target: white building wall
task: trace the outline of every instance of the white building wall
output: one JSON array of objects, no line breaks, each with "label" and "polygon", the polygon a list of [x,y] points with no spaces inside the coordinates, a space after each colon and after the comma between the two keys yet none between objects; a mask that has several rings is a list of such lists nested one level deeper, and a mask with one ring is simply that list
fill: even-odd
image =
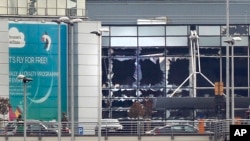
[{"label": "white building wall", "polygon": [[9,42],[8,25],[8,20],[6,19],[1,19],[0,22],[0,56],[0,81],[0,91],[1,89],[0,97],[9,97],[9,49],[8,47],[9,45],[8,40]]},{"label": "white building wall", "polygon": [[78,106],[77,110],[78,114],[78,122],[97,122],[98,120],[98,104],[99,98],[98,100],[99,88],[99,72],[101,68],[99,65],[98,59],[100,54],[99,49],[99,37],[93,34],[90,34],[91,31],[96,31],[101,28],[101,22],[93,21],[88,21],[81,23],[77,24],[75,36],[76,37],[75,41],[75,45],[78,45],[75,49],[75,53],[77,53],[75,59],[75,74],[75,88],[77,89],[78,95],[78,99],[75,101],[78,101]]}]

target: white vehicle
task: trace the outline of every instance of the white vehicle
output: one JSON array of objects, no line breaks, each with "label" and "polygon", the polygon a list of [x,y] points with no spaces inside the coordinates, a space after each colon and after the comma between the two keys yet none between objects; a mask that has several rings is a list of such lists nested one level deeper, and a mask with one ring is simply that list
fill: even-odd
[{"label": "white vehicle", "polygon": [[[122,130],[123,129],[123,125],[121,125],[118,119],[102,119],[101,122],[101,129],[102,133],[107,132],[115,132],[119,130]],[[98,131],[98,122],[95,128],[96,134]]]}]

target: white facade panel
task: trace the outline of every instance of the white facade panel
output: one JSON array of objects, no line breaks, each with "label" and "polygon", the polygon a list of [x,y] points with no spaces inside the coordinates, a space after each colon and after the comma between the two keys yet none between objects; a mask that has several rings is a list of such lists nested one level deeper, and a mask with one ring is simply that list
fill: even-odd
[{"label": "white facade panel", "polygon": [[0,43],[0,53],[8,53],[9,52],[9,48],[7,48],[8,46],[8,42],[5,43],[1,42]]},{"label": "white facade panel", "polygon": [[[97,121],[97,108],[98,107],[90,108],[79,107],[79,111],[81,112],[81,117],[79,117],[80,122],[81,121],[85,121],[85,119],[96,119],[95,121]],[[84,106],[87,104],[82,105]],[[90,103],[89,101],[88,103]]]},{"label": "white facade panel", "polygon": [[9,58],[9,54],[5,53],[0,53],[0,64],[8,64]]},{"label": "white facade panel", "polygon": [[[0,86],[6,86],[6,90],[9,90],[9,86],[8,88],[9,84],[8,81],[9,83],[9,78],[7,74],[0,74],[1,81],[0,82]],[[1,93],[0,96],[1,97],[2,94]],[[3,94],[3,95],[7,95],[5,94]]]},{"label": "white facade panel", "polygon": [[0,43],[0,69],[1,67],[0,76],[0,91],[1,89],[0,97],[9,97],[9,46],[8,42],[9,42],[8,36],[9,38],[8,27],[8,20],[6,19],[1,19],[0,22],[1,27],[0,30],[0,38],[1,36]]},{"label": "white facade panel", "polygon": [[76,24],[75,33],[76,37],[75,38],[75,44],[77,47],[75,48],[76,52],[75,52],[77,56],[78,56],[74,65],[78,67],[78,68],[75,67],[76,71],[77,69],[78,74],[75,74],[75,77],[78,78],[76,83],[75,86],[77,86],[78,96],[78,122],[84,121],[88,121],[90,120],[94,122],[97,122],[98,116],[98,103],[97,103],[101,97],[98,97],[101,92],[99,82],[101,80],[98,73],[100,72],[101,66],[97,64],[99,64],[100,63],[98,59],[100,54],[98,50],[99,50],[99,37],[93,34],[90,34],[91,31],[95,31],[101,28],[101,23],[97,21],[90,22],[88,21],[89,22],[84,22]]},{"label": "white facade panel", "polygon": [[87,86],[91,87],[96,86],[97,88],[98,84],[98,80],[97,76],[78,76],[78,83],[82,85],[80,86]]},{"label": "white facade panel", "polygon": [[94,44],[78,44],[77,52],[80,54],[84,54],[88,55],[93,54],[97,54],[98,50],[98,48],[96,46],[98,45]]},{"label": "white facade panel", "polygon": [[90,34],[90,31],[89,33],[79,34],[78,35],[78,39],[77,37],[76,42],[81,44],[82,43],[94,44],[97,43],[98,39],[98,36],[97,38],[95,34]]},{"label": "white facade panel", "polygon": [[[96,108],[98,104],[98,102],[97,97],[93,97],[81,96],[82,97],[78,97],[78,100],[82,103],[88,103],[88,105],[85,105],[84,108]],[[81,108],[80,104],[79,107]]]},{"label": "white facade panel", "polygon": [[84,92],[83,91],[85,92],[81,94],[83,95],[80,95],[84,97],[86,96],[86,97],[90,96],[97,97],[98,92],[98,88],[96,87],[92,87],[78,86],[77,89],[78,87],[78,91]]},{"label": "white facade panel", "polygon": [[[9,89],[5,86],[7,85],[2,85],[1,83],[0,88],[1,92],[0,97],[9,97]],[[1,78],[3,76],[1,75],[0,75]]]},{"label": "white facade panel", "polygon": [[80,33],[88,33],[88,34],[92,31],[96,31],[101,28],[101,22],[95,21],[87,21],[83,23],[79,23],[77,27],[77,31]]},{"label": "white facade panel", "polygon": [[85,55],[79,54],[78,57],[78,62],[80,66],[80,64],[85,65],[98,65],[98,58],[96,56],[98,55]]},{"label": "white facade panel", "polygon": [[79,75],[98,75],[98,69],[99,71],[98,66],[83,65],[79,65],[78,68]]},{"label": "white facade panel", "polygon": [[8,39],[9,36],[6,36],[7,31],[6,31],[1,32],[0,30],[0,38],[1,36],[0,41],[1,43],[5,42],[9,40],[9,37]]},{"label": "white facade panel", "polygon": [[[0,69],[1,67],[0,71],[0,75],[9,75],[8,71],[9,73],[9,64],[7,63],[0,63]],[[1,55],[1,54],[0,53],[0,55]],[[2,81],[2,80],[1,79],[1,81]]]},{"label": "white facade panel", "polygon": [[[0,31],[3,32],[8,32],[8,20],[6,19],[2,19],[0,22],[1,23],[0,26]],[[6,42],[8,42],[7,40]]]}]

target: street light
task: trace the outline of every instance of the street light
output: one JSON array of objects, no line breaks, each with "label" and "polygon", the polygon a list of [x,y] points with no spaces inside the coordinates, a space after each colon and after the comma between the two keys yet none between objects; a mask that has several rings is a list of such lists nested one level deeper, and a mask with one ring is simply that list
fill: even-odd
[{"label": "street light", "polygon": [[61,43],[60,37],[61,39],[60,32],[61,29],[60,28],[61,22],[69,20],[69,18],[67,17],[60,17],[59,19],[53,20],[52,21],[52,22],[56,22],[58,25],[58,141],[61,141],[61,111],[62,113],[61,108],[61,48],[60,41]]},{"label": "street light", "polygon": [[[227,43],[226,50],[226,119],[229,119],[230,115],[229,112],[230,108],[229,103],[230,99],[229,98],[229,46]],[[229,0],[226,0],[226,35],[228,41],[229,35]],[[229,129],[228,127],[227,129]]]},{"label": "street light", "polygon": [[71,140],[73,141],[74,139],[74,53],[73,55],[74,51],[73,46],[74,46],[73,37],[73,27],[75,23],[82,22],[82,19],[71,19],[67,17],[60,17],[60,18],[56,20],[52,20],[52,21],[57,23],[58,25],[58,125],[59,123],[58,130],[58,140],[60,141],[61,135],[61,86],[60,88],[61,84],[60,73],[61,72],[60,68],[61,64],[60,59],[60,47],[61,49],[60,42],[60,25],[61,23],[65,23],[71,26],[71,51],[70,49],[71,53]]},{"label": "street light", "polygon": [[234,91],[234,45],[236,41],[241,41],[241,38],[239,37],[233,37],[232,39],[224,41],[226,43],[231,46],[231,112],[232,124],[234,124],[235,112],[235,108],[234,110],[235,105],[234,96],[235,96]]},{"label": "street light", "polygon": [[98,63],[99,69],[98,73],[99,79],[98,88],[99,92],[98,97],[98,141],[101,141],[101,125],[102,111],[101,107],[102,103],[102,96],[101,98],[102,92],[102,77],[101,79],[102,73],[102,69],[101,71],[102,65],[102,40],[101,36],[102,38],[102,33],[105,32],[109,32],[109,29],[107,28],[102,28],[97,31],[93,31],[89,33],[94,34],[98,36],[99,38],[99,44],[98,53],[99,51],[98,59]]},{"label": "street light", "polygon": [[26,99],[26,83],[30,82],[31,80],[32,82],[32,78],[28,78],[24,75],[21,74],[17,77],[20,81],[21,79],[23,83],[24,95],[24,104],[23,108],[24,118],[24,141],[26,141],[26,136],[27,138],[26,132],[26,130],[27,126],[26,128],[27,124],[27,115],[26,110],[27,112],[26,107],[27,104]]},{"label": "street light", "polygon": [[66,23],[69,25],[70,25],[71,29],[71,43],[70,47],[71,57],[71,67],[70,65],[71,71],[71,141],[75,140],[74,139],[74,132],[75,134],[74,129],[74,40],[73,36],[75,35],[73,33],[74,29],[73,31],[74,25],[75,23],[82,22],[82,19],[70,19],[63,22]]}]

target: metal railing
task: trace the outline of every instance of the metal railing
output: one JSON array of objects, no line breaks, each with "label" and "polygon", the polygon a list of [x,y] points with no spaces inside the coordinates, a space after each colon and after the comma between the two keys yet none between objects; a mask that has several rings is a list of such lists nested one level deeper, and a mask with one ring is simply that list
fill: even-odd
[{"label": "metal railing", "polygon": [[[168,120],[164,121],[148,120],[139,120],[121,121],[113,123],[112,122],[106,123],[102,123],[101,130],[101,136],[108,140],[109,137],[116,136],[137,136],[139,140],[141,137],[150,136],[168,136],[172,138],[172,139],[176,136],[209,136],[210,140],[218,141],[223,140],[229,137],[229,128],[233,121],[229,120],[203,119],[195,121],[183,120]],[[46,122],[40,121],[32,122],[28,120],[27,123],[27,136],[43,138],[41,137],[57,136],[58,129],[57,122]],[[98,122],[79,122],[74,125],[75,129],[73,134],[77,137],[82,136],[98,136]],[[0,131],[0,135],[3,136],[8,137],[23,136],[23,128],[17,126],[21,126],[20,122],[7,122],[3,123]],[[69,136],[72,134],[69,127],[71,127],[70,122],[62,122],[63,125],[62,136]],[[250,119],[237,119],[233,124],[250,124]]]}]

